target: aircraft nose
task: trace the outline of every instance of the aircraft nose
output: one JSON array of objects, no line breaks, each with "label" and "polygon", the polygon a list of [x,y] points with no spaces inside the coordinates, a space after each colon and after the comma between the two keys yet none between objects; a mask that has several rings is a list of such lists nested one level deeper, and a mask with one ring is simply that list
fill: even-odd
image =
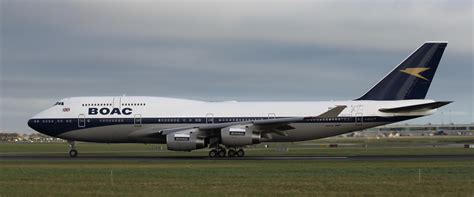
[{"label": "aircraft nose", "polygon": [[30,128],[40,133],[51,136],[51,135],[48,131],[50,130],[47,124],[41,121],[39,120],[41,119],[35,119],[35,117],[34,117],[30,119],[29,119],[27,123]]},{"label": "aircraft nose", "polygon": [[38,132],[49,136],[53,136],[53,137],[57,135],[57,130],[53,125],[53,127],[50,125],[54,123],[51,121],[45,120],[47,121],[41,119],[37,119],[34,117],[30,119],[29,119],[27,123],[29,127]]},{"label": "aircraft nose", "polygon": [[36,131],[38,131],[38,126],[37,122],[38,124],[37,120],[33,119],[29,119],[27,124],[28,124],[29,127]]}]

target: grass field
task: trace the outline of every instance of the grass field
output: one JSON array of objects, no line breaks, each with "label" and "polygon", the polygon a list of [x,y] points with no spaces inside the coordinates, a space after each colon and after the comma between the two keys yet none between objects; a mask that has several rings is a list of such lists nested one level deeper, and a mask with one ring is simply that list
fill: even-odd
[{"label": "grass field", "polygon": [[[239,160],[151,160],[141,161],[125,160],[79,160],[75,159],[59,160],[1,160],[1,156],[16,155],[67,157],[67,145],[62,143],[44,144],[22,144],[0,143],[0,196],[82,196],[86,195],[101,196],[295,196],[470,196],[474,196],[474,160],[443,161],[422,159],[406,161],[389,160],[383,161],[317,160],[285,160],[271,161]],[[451,154],[474,155],[474,150],[461,148],[460,144],[472,142],[472,138],[441,138],[397,139],[382,141],[373,141],[365,139],[334,139],[288,144],[270,144],[270,148],[265,148],[261,145],[247,151],[248,155],[282,155],[329,156],[398,155]],[[81,156],[119,157],[124,156],[162,157],[171,156],[196,156],[207,155],[207,151],[198,151],[190,153],[179,153],[162,150],[156,145],[124,144],[116,145],[81,143],[77,145]],[[327,148],[327,143],[338,143],[342,145],[337,148]],[[275,151],[275,147],[287,146],[288,152]]]},{"label": "grass field", "polygon": [[474,161],[443,162],[439,161],[379,161],[371,162],[317,161],[251,161],[208,160],[204,161],[126,162],[108,161],[104,162],[84,161],[34,161],[30,162],[16,161],[0,161],[0,196],[82,196],[86,195],[111,196],[269,196],[284,196],[291,195],[314,196],[454,196],[474,196]]},{"label": "grass field", "polygon": [[[264,148],[265,144],[256,145],[246,150],[246,155],[253,156],[265,155],[274,156],[355,156],[380,155],[454,155],[474,155],[474,149],[468,149],[462,148],[464,144],[474,144],[474,136],[472,137],[431,137],[427,138],[417,137],[391,138],[376,139],[358,138],[327,138],[327,139],[293,143],[270,143],[268,148]],[[208,149],[203,149],[191,152],[175,152],[166,150],[166,145],[146,144],[109,144],[87,143],[78,143],[77,146],[80,156],[101,156],[105,157],[126,156],[206,156],[208,153]],[[5,155],[52,156],[63,157],[68,155],[68,145],[65,143],[0,143],[0,156]],[[339,144],[338,148],[328,148],[328,144]]]}]

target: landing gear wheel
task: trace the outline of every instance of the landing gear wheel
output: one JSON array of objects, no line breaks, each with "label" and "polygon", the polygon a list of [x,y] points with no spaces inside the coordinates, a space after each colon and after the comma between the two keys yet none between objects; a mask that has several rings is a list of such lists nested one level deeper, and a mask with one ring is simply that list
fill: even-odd
[{"label": "landing gear wheel", "polygon": [[70,150],[69,153],[70,157],[76,157],[78,155],[78,151],[74,149],[72,150]]},{"label": "landing gear wheel", "polygon": [[228,152],[228,157],[232,157],[236,156],[236,151],[232,149],[229,149]]},{"label": "landing gear wheel", "polygon": [[209,151],[209,157],[211,157],[212,158],[217,156],[217,152],[214,148],[213,150]]},{"label": "landing gear wheel", "polygon": [[239,149],[237,152],[237,156],[239,157],[243,157],[245,154],[244,150],[243,149]]},{"label": "landing gear wheel", "polygon": [[225,157],[226,156],[226,152],[225,149],[220,149],[218,152],[218,156],[221,157]]},{"label": "landing gear wheel", "polygon": [[76,157],[78,154],[78,152],[75,147],[75,142],[73,141],[68,141],[69,145],[69,156],[72,157]]}]

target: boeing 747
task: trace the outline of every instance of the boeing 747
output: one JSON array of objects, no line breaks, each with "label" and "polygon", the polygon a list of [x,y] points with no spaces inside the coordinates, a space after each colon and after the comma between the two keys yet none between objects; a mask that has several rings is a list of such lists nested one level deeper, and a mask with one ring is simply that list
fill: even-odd
[{"label": "boeing 747", "polygon": [[358,98],[346,101],[282,102],[209,102],[171,98],[126,96],[108,97],[77,97],[65,98],[57,102],[52,106],[31,118],[28,122],[29,127],[43,134],[64,139],[70,143],[69,155],[75,158],[78,154],[74,141],[106,143],[146,143],[167,144],[167,149],[175,151],[189,151],[210,147],[209,157],[244,157],[244,147],[265,142],[292,142],[319,139],[429,115],[435,113],[436,109],[450,103],[449,101],[436,101],[425,98],[446,46],[448,42],[426,42],[404,60],[367,92]]}]

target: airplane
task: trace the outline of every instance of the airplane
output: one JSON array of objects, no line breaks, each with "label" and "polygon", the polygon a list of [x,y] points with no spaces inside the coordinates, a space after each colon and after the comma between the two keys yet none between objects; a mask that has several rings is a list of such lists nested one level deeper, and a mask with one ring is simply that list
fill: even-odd
[{"label": "airplane", "polygon": [[311,140],[329,137],[429,115],[435,113],[437,109],[453,101],[436,101],[425,98],[447,44],[443,41],[430,41],[423,44],[391,71],[366,93],[354,100],[340,101],[269,102],[239,102],[235,101],[209,102],[173,98],[132,96],[98,97],[76,97],[64,98],[47,109],[32,117],[28,122],[29,127],[41,133],[66,140],[69,144],[69,157],[76,157],[78,153],[74,141],[105,143],[127,143],[166,144],[169,151],[192,151],[197,149],[210,148],[209,157],[241,157],[245,155],[244,148],[255,144],[271,142],[291,142]]}]

